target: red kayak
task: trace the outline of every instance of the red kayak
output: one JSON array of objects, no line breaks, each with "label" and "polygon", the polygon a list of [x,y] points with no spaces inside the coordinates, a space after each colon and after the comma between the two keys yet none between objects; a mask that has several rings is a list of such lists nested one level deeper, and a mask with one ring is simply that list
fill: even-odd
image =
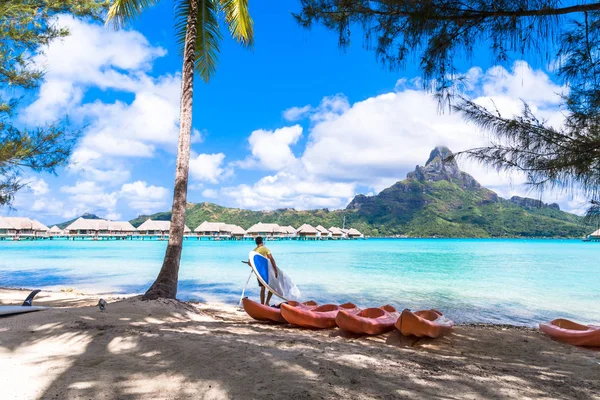
[{"label": "red kayak", "polygon": [[305,308],[293,307],[284,303],[281,306],[281,315],[291,324],[307,328],[326,329],[336,327],[336,317],[339,311],[343,310],[350,314],[357,313],[359,310],[355,304],[351,303],[347,303],[340,305],[328,304],[317,307],[311,310]]},{"label": "red kayak", "polygon": [[396,327],[403,335],[408,336],[413,335],[419,337],[428,336],[426,337],[436,338],[452,329],[454,322],[444,317],[442,313],[436,310],[425,310],[413,312],[407,309],[402,312],[402,313],[395,325]]},{"label": "red kayak", "polygon": [[547,334],[556,340],[564,342],[573,345],[595,347],[600,347],[600,327],[594,326],[582,325],[566,319],[556,319],[548,323],[539,325],[541,331]]},{"label": "red kayak", "polygon": [[[286,321],[281,314],[281,309],[276,307],[261,304],[257,302],[253,301],[246,297],[242,301],[244,309],[250,317],[256,320],[263,321],[270,321],[274,322],[285,323]],[[300,307],[310,309],[317,307],[317,303],[313,301],[309,301],[302,303],[291,301],[288,304],[292,307]]]},{"label": "red kayak", "polygon": [[393,330],[395,322],[398,321],[399,313],[395,308],[390,305],[385,305],[378,308],[370,308],[364,309],[355,314],[351,314],[343,310],[340,311],[336,317],[336,325],[343,330],[358,334],[378,335]]}]

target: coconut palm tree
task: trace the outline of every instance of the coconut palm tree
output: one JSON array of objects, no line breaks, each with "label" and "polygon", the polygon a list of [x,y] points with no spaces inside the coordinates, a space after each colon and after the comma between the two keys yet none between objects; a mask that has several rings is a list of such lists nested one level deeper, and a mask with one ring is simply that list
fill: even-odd
[{"label": "coconut palm tree", "polygon": [[[248,0],[175,0],[175,30],[183,58],[180,122],[172,212],[169,240],[162,267],[156,280],[144,295],[144,299],[175,298],[177,291],[178,275],[183,242],[188,180],[192,119],[193,79],[196,71],[207,83],[216,70],[217,55],[219,50],[219,43],[222,37],[218,21],[221,12],[233,38],[246,47],[251,47],[253,43],[253,21],[249,13]],[[138,15],[145,9],[158,3],[161,0],[113,0],[107,16],[107,24],[111,24],[118,28],[123,26]]]}]

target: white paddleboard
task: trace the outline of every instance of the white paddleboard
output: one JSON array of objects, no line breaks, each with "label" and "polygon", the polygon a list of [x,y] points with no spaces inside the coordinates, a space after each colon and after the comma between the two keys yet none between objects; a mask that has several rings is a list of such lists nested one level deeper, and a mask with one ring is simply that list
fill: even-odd
[{"label": "white paddleboard", "polygon": [[51,307],[37,306],[0,306],[0,316],[7,315],[18,314],[44,310],[49,308]]},{"label": "white paddleboard", "polygon": [[277,267],[278,276],[275,277],[273,266],[269,259],[252,250],[249,254],[250,265],[258,279],[267,289],[277,296],[287,301],[294,300],[298,300],[300,297],[300,291],[285,272],[281,268]]}]

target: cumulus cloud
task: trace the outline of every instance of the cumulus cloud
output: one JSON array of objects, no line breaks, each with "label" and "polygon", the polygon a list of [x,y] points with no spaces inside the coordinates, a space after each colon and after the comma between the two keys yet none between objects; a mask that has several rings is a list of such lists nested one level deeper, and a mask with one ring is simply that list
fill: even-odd
[{"label": "cumulus cloud", "polygon": [[345,206],[355,193],[355,185],[352,183],[332,182],[307,176],[299,176],[293,173],[282,172],[264,177],[253,185],[244,184],[233,187],[225,187],[219,193],[239,207],[254,209],[271,209],[285,207],[289,207],[301,209],[322,208],[330,208],[337,209]]},{"label": "cumulus cloud", "polygon": [[45,180],[41,178],[33,178],[28,181],[27,186],[30,188],[34,195],[38,196],[47,194],[50,191],[49,186]]},{"label": "cumulus cloud", "polygon": [[288,109],[285,110],[282,114],[283,116],[287,121],[294,122],[299,120],[306,116],[310,112],[312,108],[309,104],[305,106],[301,107],[292,107]]},{"label": "cumulus cloud", "polygon": [[229,174],[223,166],[223,162],[225,158],[225,154],[221,153],[217,153],[215,154],[200,154],[196,155],[192,154],[189,166],[191,176],[193,180],[199,181],[203,181],[211,183],[218,183],[220,179],[224,178]]},{"label": "cumulus cloud", "polygon": [[116,208],[119,195],[117,191],[108,192],[94,181],[79,181],[71,186],[61,186],[60,191],[69,195],[69,207],[75,209],[78,215],[86,212],[97,213],[101,215],[112,214],[116,213]]},{"label": "cumulus cloud", "polygon": [[[252,185],[241,185],[223,189],[222,194],[230,197],[237,205],[254,208],[293,207],[306,208],[324,206],[335,208],[345,206],[358,186],[377,192],[401,179],[418,164],[423,165],[434,146],[445,145],[455,152],[489,144],[489,138],[455,113],[440,113],[437,102],[433,96],[417,88],[421,84],[417,79],[397,81],[395,91],[350,104],[347,98],[341,94],[324,98],[317,107],[304,106],[285,110],[289,117],[308,116],[311,123],[306,147],[300,157],[294,157],[290,149],[300,135],[298,126],[295,135],[281,135],[277,141],[277,131],[254,131],[250,137],[253,166],[259,165],[276,173],[262,178]],[[532,69],[524,62],[516,62],[510,70],[498,66],[485,71],[475,67],[465,73],[467,94],[478,103],[496,107],[505,115],[517,114],[522,110],[522,100],[527,102],[536,113],[560,126],[564,118],[559,107],[561,103],[560,93],[565,93],[566,88],[554,84],[544,72]],[[463,158],[459,162],[462,169],[471,174],[484,185],[497,191],[502,195],[531,195],[530,189],[524,186],[525,178],[522,174],[500,173]],[[258,154],[262,148],[265,154]]]},{"label": "cumulus cloud", "polygon": [[259,130],[253,131],[248,140],[252,153],[252,157],[238,164],[245,168],[257,167],[269,170],[277,171],[285,168],[294,165],[297,161],[290,147],[297,143],[302,134],[303,128],[299,125],[295,125],[290,127],[284,127],[273,131],[267,130]]},{"label": "cumulus cloud", "polygon": [[[87,212],[96,212],[101,215],[116,216],[119,199],[135,211],[147,211],[166,204],[156,196],[164,196],[164,188],[148,185],[143,180],[125,184],[131,177],[132,159],[156,156],[159,151],[166,151],[172,158],[176,152],[179,118],[180,77],[176,75],[164,75],[156,77],[150,74],[153,62],[166,54],[166,49],[151,45],[141,33],[130,30],[110,31],[100,24],[84,22],[68,16],[58,16],[56,24],[69,29],[70,35],[59,41],[53,41],[34,61],[46,71],[45,78],[34,100],[21,115],[23,124],[42,124],[68,116],[73,124],[84,127],[81,139],[74,150],[66,171],[78,180],[73,186],[63,185],[60,189],[64,200],[38,198],[32,203],[34,208],[62,215]],[[115,95],[117,100],[85,102],[85,95],[92,87]],[[203,134],[194,128],[191,141],[201,143]]]},{"label": "cumulus cloud", "polygon": [[144,181],[136,181],[136,182],[124,184],[121,188],[120,192],[120,196],[128,202],[129,207],[143,214],[149,214],[160,209],[162,207],[166,206],[169,192],[166,188],[158,186],[149,185]]}]

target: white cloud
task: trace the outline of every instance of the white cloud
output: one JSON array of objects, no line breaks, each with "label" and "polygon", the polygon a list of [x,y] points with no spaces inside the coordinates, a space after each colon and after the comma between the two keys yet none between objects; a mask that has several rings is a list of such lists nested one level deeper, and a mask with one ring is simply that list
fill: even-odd
[{"label": "white cloud", "polygon": [[290,147],[297,143],[302,134],[303,128],[299,125],[295,125],[290,127],[284,127],[273,131],[263,130],[257,130],[252,133],[248,139],[252,153],[252,157],[239,164],[245,168],[256,167],[277,171],[295,164],[297,161]]},{"label": "white cloud", "polygon": [[34,195],[38,196],[47,194],[49,191],[49,187],[47,183],[44,179],[40,178],[32,178],[26,185],[30,188]]},{"label": "white cloud", "polygon": [[112,31],[99,24],[90,24],[62,14],[57,18],[56,25],[69,28],[70,35],[61,40],[54,41],[35,58],[35,62],[45,70],[45,81],[42,85],[38,98],[24,113],[24,119],[29,122],[38,124],[58,119],[80,102],[83,88],[94,86],[103,89],[116,89],[130,91],[136,91],[145,86],[146,75],[142,73],[148,71],[154,59],[165,55],[167,50],[151,46],[143,35],[138,32],[125,30]]},{"label": "white cloud", "polygon": [[[252,157],[238,164],[243,167],[259,166],[277,173],[262,178],[254,184],[225,188],[220,192],[238,205],[253,208],[298,207],[317,207],[325,204],[329,207],[344,207],[352,196],[357,186],[365,186],[377,192],[401,179],[418,164],[423,166],[432,148],[443,144],[455,152],[489,144],[489,138],[472,125],[463,121],[459,114],[439,113],[438,103],[432,95],[416,89],[420,81],[403,79],[397,82],[396,91],[384,94],[351,104],[342,94],[324,98],[317,107],[299,107],[286,110],[290,119],[307,112],[312,123],[308,133],[308,142],[301,156],[296,158],[290,148],[300,135],[298,126],[296,135],[277,137],[277,131],[254,131],[250,137]],[[553,83],[544,72],[533,70],[524,62],[517,62],[510,71],[498,66],[485,71],[476,67],[466,72],[468,94],[479,103],[489,105],[493,102],[504,115],[519,113],[522,109],[521,99],[527,102],[537,114],[560,126],[564,118],[558,108],[561,103],[560,94],[567,90]],[[530,189],[524,186],[525,178],[522,174],[499,173],[467,159],[460,159],[459,163],[462,169],[471,174],[485,186],[496,190],[502,195],[531,195]]]},{"label": "white cloud", "polygon": [[301,209],[324,208],[331,208],[335,209],[344,207],[355,194],[355,185],[351,183],[331,182],[307,176],[301,176],[287,172],[280,172],[274,175],[263,177],[253,185],[241,185],[223,188],[219,193],[223,196],[230,199],[236,206],[253,209],[270,209],[284,207],[291,207]]},{"label": "white cloud", "polygon": [[292,107],[288,109],[285,110],[282,115],[287,121],[294,122],[299,120],[306,116],[310,112],[312,108],[310,105],[307,105],[303,107]]},{"label": "white cloud", "polygon": [[198,181],[203,181],[213,183],[218,183],[220,179],[225,178],[228,174],[226,170],[223,166],[223,163],[225,156],[222,152],[215,154],[200,154],[196,155],[192,154],[189,165],[191,178]]},{"label": "white cloud", "polygon": [[111,213],[115,213],[117,202],[119,197],[119,193],[115,191],[111,192],[107,192],[94,181],[78,181],[74,186],[61,186],[60,191],[69,195],[69,207],[75,208],[77,216],[86,212],[97,213],[101,215],[105,215]]},{"label": "white cloud", "polygon": [[347,98],[342,94],[337,94],[333,96],[324,97],[319,105],[309,118],[314,122],[319,122],[334,119],[348,111],[350,109],[350,105]]},{"label": "white cloud", "polygon": [[136,182],[124,184],[121,188],[120,192],[120,196],[128,202],[129,207],[143,214],[149,214],[160,209],[161,207],[165,207],[169,192],[166,188],[158,186],[149,185],[144,181],[136,181]]},{"label": "white cloud", "polygon": [[206,189],[202,192],[202,196],[206,198],[214,199],[219,197],[219,194],[217,190],[213,189]]}]

